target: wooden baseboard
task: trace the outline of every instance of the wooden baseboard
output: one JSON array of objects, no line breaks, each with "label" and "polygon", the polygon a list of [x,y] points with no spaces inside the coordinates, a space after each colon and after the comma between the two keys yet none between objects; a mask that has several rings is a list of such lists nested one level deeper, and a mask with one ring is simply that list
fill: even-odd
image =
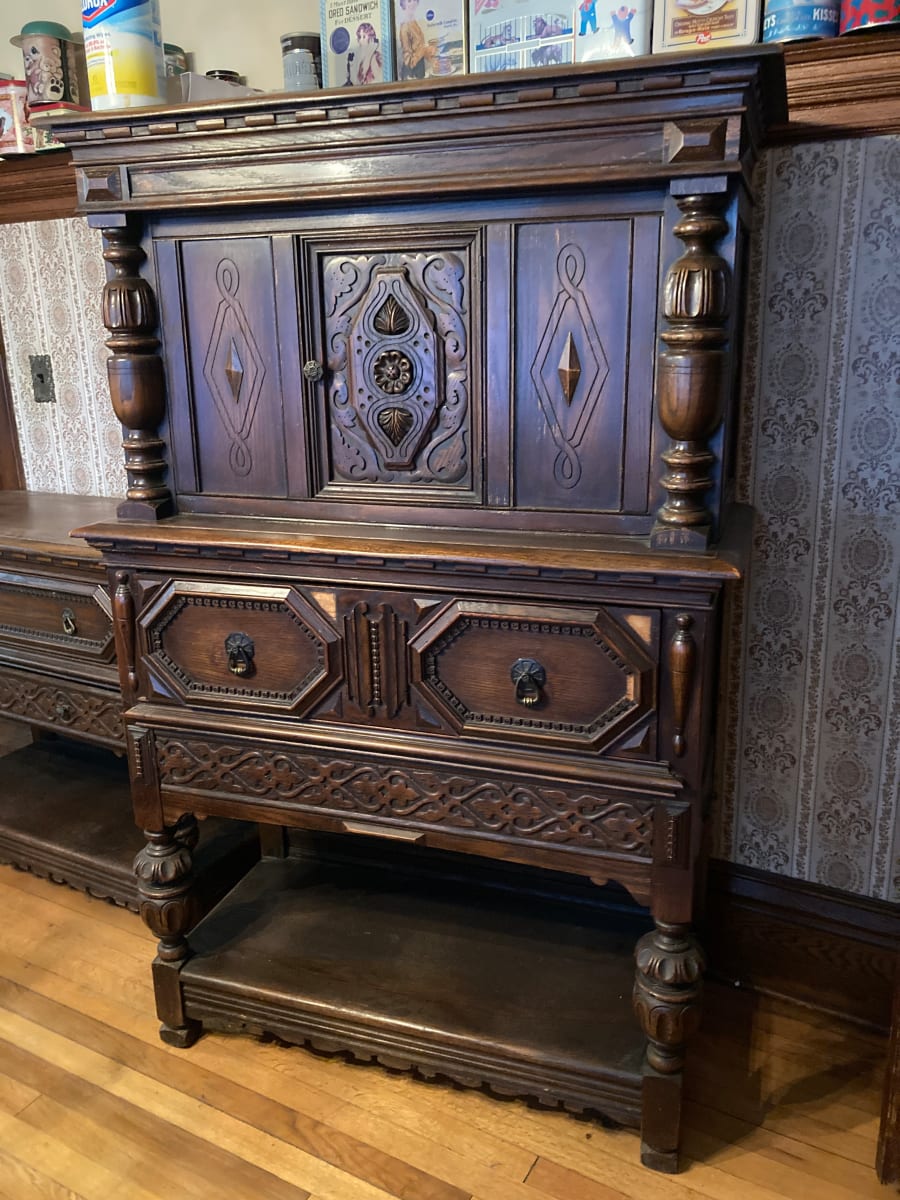
[{"label": "wooden baseboard", "polygon": [[900,943],[900,910],[898,906],[714,859],[709,865],[708,894],[703,934],[711,976],[735,985],[790,999],[846,1018],[878,1030],[889,1030],[897,948]]}]

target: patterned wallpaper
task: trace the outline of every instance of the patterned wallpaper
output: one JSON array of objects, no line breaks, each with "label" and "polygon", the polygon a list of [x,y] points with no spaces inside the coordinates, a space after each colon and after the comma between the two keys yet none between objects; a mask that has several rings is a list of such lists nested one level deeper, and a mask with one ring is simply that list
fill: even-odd
[{"label": "patterned wallpaper", "polygon": [[734,861],[880,898],[900,900],[900,706],[898,588],[900,553],[900,137],[821,143],[771,151],[761,165],[765,213],[752,255],[739,494],[759,511],[751,578],[736,608],[726,778],[717,823],[717,853]]},{"label": "patterned wallpaper", "polygon": [[[733,861],[882,898],[900,899],[900,707],[898,593],[900,529],[900,138],[872,138],[772,150],[760,164],[764,214],[752,252],[739,493],[759,510],[752,575],[733,605],[724,781],[713,830],[715,853]],[[0,227],[0,322],[5,334],[28,487],[32,489],[121,495],[124,489],[119,430],[108,401],[98,295],[104,272],[98,235],[77,219]],[[30,397],[29,353],[52,354],[59,402],[38,406]]]},{"label": "patterned wallpaper", "polygon": [[[28,490],[120,496],[126,487],[121,447],[121,431],[109,401],[105,362],[107,355],[98,299],[105,275],[100,236],[81,219],[0,225],[0,327],[3,333],[26,482]],[[57,399],[55,403],[34,402],[29,355],[50,355]]]}]

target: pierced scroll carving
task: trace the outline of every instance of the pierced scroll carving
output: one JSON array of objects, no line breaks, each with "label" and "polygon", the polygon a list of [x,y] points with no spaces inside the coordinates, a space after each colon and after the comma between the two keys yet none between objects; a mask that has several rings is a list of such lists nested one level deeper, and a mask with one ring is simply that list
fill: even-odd
[{"label": "pierced scroll carving", "polygon": [[373,716],[382,708],[388,718],[394,717],[409,699],[409,680],[406,660],[407,624],[387,605],[372,606],[364,602],[356,605],[344,619],[345,641],[347,652],[346,674],[351,702]]},{"label": "pierced scroll carving", "polygon": [[327,424],[331,431],[333,468],[336,482],[361,484],[442,485],[468,487],[471,481],[468,344],[468,307],[465,294],[465,262],[454,253],[382,253],[374,256],[329,256],[324,265],[323,290],[326,302],[326,348],[329,372]]},{"label": "pierced scroll carving", "polygon": [[229,465],[236,476],[245,477],[251,473],[253,463],[248,441],[266,374],[265,364],[249,323],[245,309],[239,298],[240,276],[237,265],[226,257],[219,262],[216,272],[216,282],[220,297],[203,367],[203,375],[214,401],[218,415],[230,439]]},{"label": "pierced scroll carving", "polygon": [[713,485],[710,471],[716,460],[707,443],[721,422],[728,318],[730,309],[730,271],[727,263],[713,248],[729,228],[720,213],[726,197],[720,194],[679,197],[677,203],[684,215],[673,231],[686,248],[669,270],[664,288],[664,314],[670,327],[660,335],[668,348],[660,355],[658,374],[658,402],[660,421],[673,443],[661,455],[668,470],[661,480],[668,497],[659,511],[651,539],[654,546],[706,546],[710,538],[711,517],[703,496]]},{"label": "pierced scroll carving", "polygon": [[685,728],[693,690],[697,648],[691,629],[694,623],[693,617],[686,613],[679,613],[676,618],[676,631],[669,646],[669,666],[672,682],[673,704],[673,752],[678,757],[682,757],[686,750]]},{"label": "pierced scroll carving", "polygon": [[581,247],[569,242],[559,252],[556,267],[559,289],[531,367],[531,377],[536,389],[540,406],[558,452],[554,463],[553,474],[558,487],[570,490],[581,480],[583,465],[578,450],[593,417],[609,372],[608,361],[585,294],[581,287],[585,272],[585,258]]},{"label": "pierced scroll carving", "polygon": [[704,958],[702,951],[687,926],[657,922],[656,928],[638,940],[635,955],[637,968],[633,996],[634,1011],[648,1040],[647,1063],[663,1075],[677,1074],[683,1068],[685,1044],[699,1026]]},{"label": "pierced scroll carving", "polygon": [[105,228],[103,257],[112,267],[112,275],[103,288],[102,319],[110,335],[105,344],[112,351],[107,363],[111,400],[116,416],[126,430],[123,444],[127,482],[126,500],[118,507],[119,516],[152,521],[170,515],[173,510],[172,498],[165,481],[168,467],[158,430],[165,414],[165,395],[162,362],[156,351],[161,343],[156,336],[157,312],[155,298],[148,282],[139,275],[139,267],[145,256],[130,225]]},{"label": "pierced scroll carving", "polygon": [[606,796],[602,788],[529,784],[370,761],[328,760],[281,747],[248,747],[198,738],[156,737],[160,786],[287,802],[302,810],[360,814],[456,831],[491,834],[543,844],[581,846],[650,858],[652,851],[654,799]]}]

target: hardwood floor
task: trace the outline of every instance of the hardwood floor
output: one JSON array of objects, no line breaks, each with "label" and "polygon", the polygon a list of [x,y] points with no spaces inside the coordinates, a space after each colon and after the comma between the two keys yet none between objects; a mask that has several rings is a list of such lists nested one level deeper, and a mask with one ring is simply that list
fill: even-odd
[{"label": "hardwood floor", "polygon": [[677,1177],[658,1176],[639,1167],[637,1135],[551,1112],[246,1038],[208,1034],[187,1052],[165,1047],[157,1038],[149,970],[153,940],[134,914],[4,866],[0,871],[0,899],[6,919],[0,941],[0,1200],[214,1200],[389,1200],[773,1200],[854,1200],[895,1195],[899,1189],[878,1185],[873,1171],[885,1040],[797,1007],[712,987],[690,1075],[685,1138],[686,1169]]}]

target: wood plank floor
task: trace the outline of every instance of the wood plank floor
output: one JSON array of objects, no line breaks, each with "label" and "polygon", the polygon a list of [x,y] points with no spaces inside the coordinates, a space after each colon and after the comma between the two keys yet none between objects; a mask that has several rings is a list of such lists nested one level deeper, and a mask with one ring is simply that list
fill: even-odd
[{"label": "wood plank floor", "polygon": [[166,1047],[157,1039],[149,972],[154,940],[133,914],[5,866],[0,871],[0,1200],[464,1200],[833,1200],[861,1200],[898,1194],[898,1188],[879,1186],[873,1171],[885,1040],[805,1010],[710,986],[704,1027],[695,1044],[688,1084],[684,1172],[675,1178],[650,1173],[639,1167],[637,1134],[485,1096],[242,1037],[207,1035],[187,1052]]}]

